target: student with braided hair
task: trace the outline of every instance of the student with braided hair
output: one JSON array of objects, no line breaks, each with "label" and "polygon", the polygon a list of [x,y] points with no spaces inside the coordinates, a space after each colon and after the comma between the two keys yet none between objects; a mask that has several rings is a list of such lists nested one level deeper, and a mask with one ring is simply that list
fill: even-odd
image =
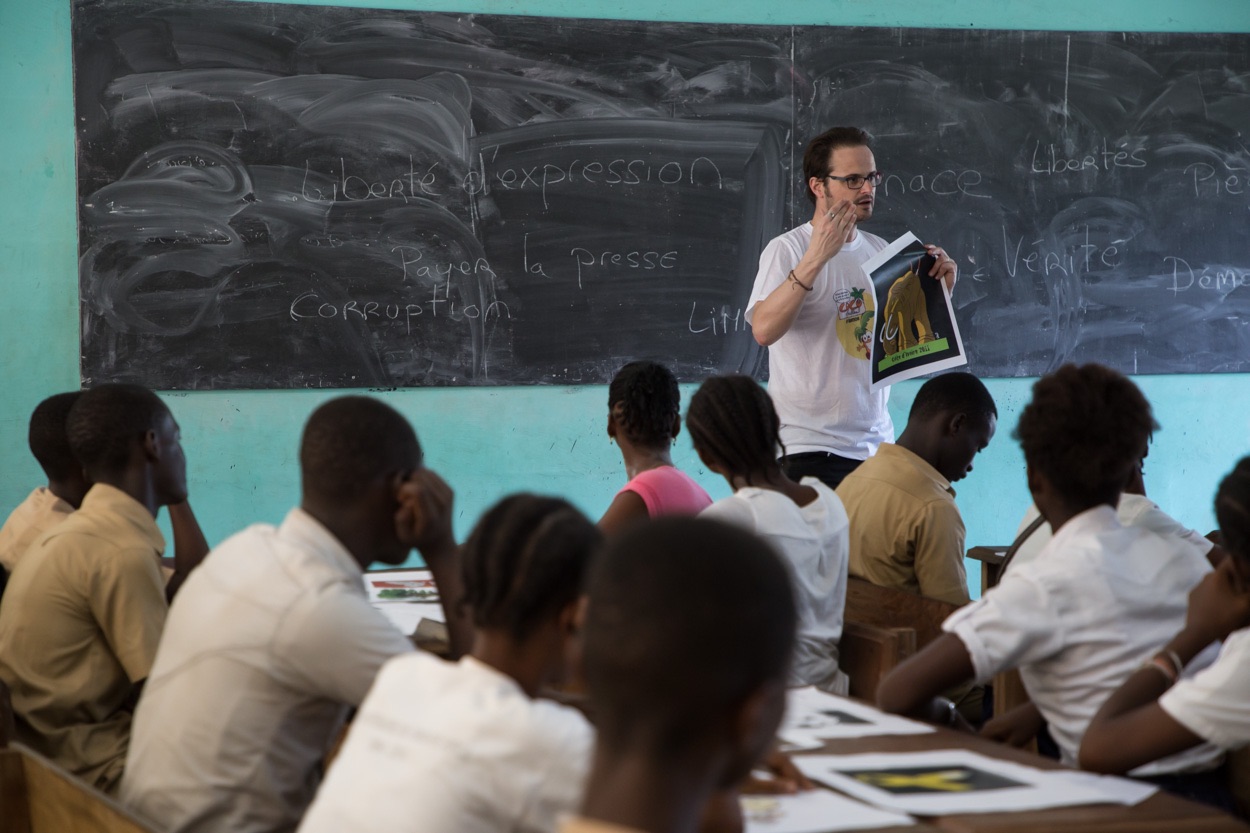
[{"label": "student with braided hair", "polygon": [[620,448],[629,481],[618,493],[599,523],[600,529],[610,535],[637,521],[669,514],[693,515],[710,505],[711,497],[693,479],[673,466],[670,449],[680,430],[680,393],[676,379],[666,367],[653,361],[636,361],[625,365],[614,377],[609,388],[608,435]]},{"label": "student with braided hair", "polygon": [[838,669],[838,645],[842,632],[848,570],[848,518],[841,501],[831,488],[813,476],[795,482],[787,476],[777,457],[785,452],[779,437],[780,421],[769,394],[749,376],[713,376],[693,395],[687,415],[687,426],[702,462],[727,480],[735,494],[713,504],[701,514],[749,529],[773,545],[790,567],[798,608],[798,632],[789,685],[813,685],[840,695],[847,692],[848,677]]},{"label": "student with braided hair", "polygon": [[546,832],[555,829],[557,815],[573,811],[580,802],[594,742],[594,730],[578,710],[535,697],[540,689],[560,680],[575,633],[584,574],[596,555],[602,535],[580,512],[561,499],[520,494],[504,498],[482,517],[460,553],[465,602],[475,625],[471,652],[458,662],[448,662],[419,651],[392,659],[380,671],[327,778],[299,829],[303,833],[357,831],[433,833]]},{"label": "student with braided hair", "polygon": [[[1190,593],[1185,626],[1111,695],[1091,721],[1080,748],[1080,766],[1097,771],[1119,773],[1207,742],[1228,750],[1250,745],[1250,457],[1243,458],[1220,484],[1214,509],[1229,556]],[[1223,647],[1215,663],[1191,678],[1181,678],[1182,669],[1209,645],[1223,639]]]}]

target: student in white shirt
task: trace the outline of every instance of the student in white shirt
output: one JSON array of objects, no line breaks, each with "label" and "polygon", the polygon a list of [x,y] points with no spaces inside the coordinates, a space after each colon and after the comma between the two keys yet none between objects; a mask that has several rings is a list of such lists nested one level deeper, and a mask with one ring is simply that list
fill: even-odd
[{"label": "student in white shirt", "polygon": [[559,815],[573,811],[581,798],[595,734],[579,711],[536,696],[541,689],[562,679],[575,635],[583,577],[598,548],[602,536],[588,519],[562,499],[514,494],[484,514],[460,553],[465,599],[474,624],[471,653],[454,663],[420,652],[397,657],[385,664],[353,723],[341,751],[300,828],[301,833],[401,833],[490,833],[497,830],[536,833],[554,830]]},{"label": "student in white shirt", "polygon": [[815,685],[836,694],[847,694],[848,678],[838,667],[838,644],[842,633],[848,571],[849,536],[847,514],[837,494],[816,477],[804,477],[799,483],[789,479],[778,460],[780,419],[767,392],[749,376],[714,376],[705,381],[691,399],[686,425],[702,462],[726,479],[735,492],[704,510],[700,515],[745,527],[773,545],[790,567],[798,610],[798,634],[789,680],[791,686]]},{"label": "student in white shirt", "polygon": [[387,658],[414,650],[410,640],[368,603],[362,573],[374,560],[397,566],[417,547],[433,574],[446,612],[453,651],[461,652],[468,630],[461,623],[457,549],[452,533],[453,492],[424,462],[422,449],[409,422],[389,405],[369,397],[345,395],[321,404],[309,418],[300,443],[301,501],[278,527],[257,523],[219,544],[191,576],[173,604],[136,714],[121,800],[166,833],[286,833],[296,828],[320,781],[322,762],[351,708],[359,706]]},{"label": "student in white shirt", "polygon": [[[1135,385],[1119,373],[1097,365],[1067,366],[1039,381],[1016,429],[1026,460],[1029,488],[1038,507],[1057,533],[1035,561],[1013,570],[981,599],[953,614],[942,626],[948,632],[891,673],[878,688],[878,703],[888,712],[933,716],[933,695],[969,678],[986,682],[998,672],[1018,667],[1033,704],[1047,721],[1065,763],[1074,764],[1084,729],[1105,698],[1167,641],[1183,621],[1187,594],[1212,568],[1193,548],[1178,548],[1150,532],[1121,526],[1113,509],[1155,426],[1149,405]],[[1221,752],[1205,745],[1136,773],[1140,775],[1208,770],[1220,765]]]},{"label": "student in white shirt", "polygon": [[[1214,507],[1229,557],[1191,593],[1185,626],[1108,698],[1091,722],[1080,748],[1081,767],[1116,774],[1206,742],[1230,750],[1250,744],[1250,457],[1242,459],[1220,485]],[[1218,640],[1224,640],[1217,662],[1191,678],[1181,672],[1199,653]]]}]

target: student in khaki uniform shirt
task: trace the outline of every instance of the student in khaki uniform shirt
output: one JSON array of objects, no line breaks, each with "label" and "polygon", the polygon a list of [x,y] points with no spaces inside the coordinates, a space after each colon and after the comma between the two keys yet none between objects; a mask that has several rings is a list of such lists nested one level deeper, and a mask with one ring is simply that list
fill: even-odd
[{"label": "student in khaki uniform shirt", "polygon": [[922,386],[913,403],[907,426],[896,444],[883,444],[876,454],[845,479],[837,490],[850,521],[850,575],[883,585],[962,605],[970,600],[963,560],[965,529],[950,485],[972,471],[972,458],[986,447],[995,433],[997,413],[993,399],[981,381],[968,373],[950,373],[930,379]]},{"label": "student in khaki uniform shirt", "polygon": [[11,573],[17,562],[34,540],[70,515],[81,503],[90,485],[69,445],[66,429],[66,421],[71,408],[80,396],[80,392],[69,392],[54,395],[40,402],[31,415],[28,436],[29,448],[48,478],[48,485],[37,488],[20,504],[13,511],[0,529],[0,565]]},{"label": "student in khaki uniform shirt", "polygon": [[137,385],[105,385],[82,394],[70,412],[67,426],[71,446],[93,485],[78,510],[35,542],[14,571],[4,605],[0,607],[0,677],[11,689],[18,739],[98,788],[109,791],[118,783],[124,766],[133,704],[150,669],[166,613],[165,588],[157,562],[165,542],[154,520],[159,507],[186,499],[185,463],[177,425],[166,406],[150,391]]},{"label": "student in khaki uniform shirt", "polygon": [[[714,792],[733,798],[732,788],[748,774],[771,743],[784,710],[787,667],[794,642],[797,614],[788,571],[769,546],[749,532],[716,521],[671,516],[633,527],[612,541],[591,570],[584,635],[584,667],[590,702],[596,719],[597,743],[580,816],[565,823],[563,833],[604,833],[624,830],[693,833]],[[690,587],[700,587],[698,608],[691,607]]]}]

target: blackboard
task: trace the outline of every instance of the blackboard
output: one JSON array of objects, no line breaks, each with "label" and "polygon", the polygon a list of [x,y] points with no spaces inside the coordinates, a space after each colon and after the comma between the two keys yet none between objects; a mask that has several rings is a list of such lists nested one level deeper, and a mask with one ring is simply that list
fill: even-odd
[{"label": "blackboard", "polygon": [[1250,36],[773,27],[441,14],[192,0],[174,5],[136,0],[75,0],[73,11],[83,380],[132,379],[166,389],[603,383],[627,359],[665,360],[687,382],[724,371],[764,372],[766,363],[742,316],[763,244],[811,214],[799,180],[804,141],[830,124],[857,123],[874,134],[877,165],[887,174],[869,230],[890,239],[907,230],[946,247],[962,264],[954,302],[973,370],[984,376],[1037,375],[1065,361],[1099,360],[1138,373],[1250,371],[1250,252],[1243,230],[1250,215]]}]

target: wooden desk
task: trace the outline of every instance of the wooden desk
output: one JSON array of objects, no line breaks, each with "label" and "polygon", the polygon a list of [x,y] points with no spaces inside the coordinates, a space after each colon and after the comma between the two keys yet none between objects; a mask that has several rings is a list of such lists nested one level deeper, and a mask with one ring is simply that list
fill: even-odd
[{"label": "wooden desk", "polygon": [[[919,818],[921,822],[939,830],[963,833],[1144,833],[1214,833],[1218,831],[1250,831],[1250,827],[1214,809],[1178,798],[1161,791],[1136,806],[1108,805],[1088,805],[1011,813],[979,813]],[[939,728],[936,733],[905,736],[880,736],[849,740],[827,741],[825,747],[810,754],[850,754],[876,752],[908,752],[958,748],[1043,769],[1060,769],[1056,762],[974,736]]]}]

